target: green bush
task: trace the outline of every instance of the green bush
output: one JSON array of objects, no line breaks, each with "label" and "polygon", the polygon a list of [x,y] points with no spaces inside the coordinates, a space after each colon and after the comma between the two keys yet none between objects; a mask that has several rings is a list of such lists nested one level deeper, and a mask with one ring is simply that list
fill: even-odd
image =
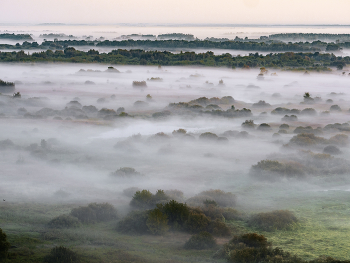
[{"label": "green bush", "polygon": [[208,204],[210,205],[204,205],[206,206],[202,208],[202,212],[207,216],[213,220],[218,219],[223,220],[223,215],[224,209],[212,204]]},{"label": "green bush", "polygon": [[200,250],[203,249],[207,249],[212,248],[216,246],[216,242],[214,238],[210,233],[206,232],[201,232],[199,233],[194,235],[185,243],[184,248],[187,249],[196,249]]},{"label": "green bush", "polygon": [[221,220],[219,219],[215,219],[210,222],[207,229],[209,230],[206,230],[216,236],[229,236],[231,235],[231,231],[229,227]]},{"label": "green bush", "polygon": [[301,133],[295,136],[290,140],[290,144],[298,146],[311,146],[319,144],[327,144],[328,142],[326,138],[315,136],[314,134],[310,133]]},{"label": "green bush", "polygon": [[271,245],[264,236],[253,233],[249,233],[239,236],[235,236],[217,252],[214,256],[216,258],[225,258],[228,262],[239,263],[282,263],[280,262],[289,263],[304,263],[306,262],[296,256],[292,256],[290,253],[286,252],[279,248],[272,249]]},{"label": "green bush", "polygon": [[208,227],[211,220],[205,215],[202,213],[200,213],[193,211],[191,212],[190,212],[187,220],[185,226],[186,230],[190,232],[191,233],[198,233],[204,231],[206,231]]},{"label": "green bush", "polygon": [[290,211],[286,210],[278,210],[270,212],[262,213],[261,213],[251,216],[251,217],[248,222],[249,225],[257,227],[262,230],[266,231],[283,230],[287,229],[293,226],[293,224],[297,223],[298,221],[294,214]]},{"label": "green bush", "polygon": [[49,227],[52,228],[72,228],[79,227],[80,225],[78,218],[70,215],[68,215],[64,214],[52,219],[48,224]]},{"label": "green bush", "polygon": [[117,223],[116,231],[127,234],[144,234],[148,233],[148,228],[147,223],[149,211],[134,211],[130,213],[125,217]]},{"label": "green bush", "polygon": [[164,191],[162,190],[158,190],[154,196],[149,190],[143,190],[141,191],[136,191],[130,203],[130,206],[140,209],[149,209],[154,208],[157,204],[162,203],[164,203],[170,199],[170,197],[166,195]]},{"label": "green bush", "polygon": [[80,259],[80,257],[76,253],[69,249],[62,246],[58,247],[56,247],[52,249],[51,250],[49,254],[50,255],[45,256],[43,261],[45,262],[43,263],[72,263],[81,262]]},{"label": "green bush", "polygon": [[166,215],[162,213],[160,209],[156,208],[157,209],[151,210],[148,214],[148,218],[146,222],[146,224],[148,228],[151,233],[156,235],[163,234],[168,231],[169,227],[167,223],[168,223],[168,219]]},{"label": "green bush", "polygon": [[130,206],[137,208],[147,209],[148,208],[151,206],[153,195],[149,190],[143,190],[141,191],[136,191],[136,192],[133,197],[133,198],[130,203]]},{"label": "green bush", "polygon": [[72,209],[70,215],[75,217],[79,219],[82,223],[90,223],[103,222],[112,220],[117,219],[117,210],[111,205],[107,203],[103,203],[99,204],[95,203],[90,203],[89,205],[85,207],[81,207]]},{"label": "green bush", "polygon": [[8,255],[8,250],[10,247],[10,245],[8,241],[7,240],[7,235],[3,232],[1,228],[0,229],[0,262],[6,260]]},{"label": "green bush", "polygon": [[167,203],[157,205],[158,208],[167,216],[169,225],[174,229],[181,229],[184,227],[185,223],[189,217],[190,211],[189,207],[185,204],[176,202],[175,200],[172,200]]}]

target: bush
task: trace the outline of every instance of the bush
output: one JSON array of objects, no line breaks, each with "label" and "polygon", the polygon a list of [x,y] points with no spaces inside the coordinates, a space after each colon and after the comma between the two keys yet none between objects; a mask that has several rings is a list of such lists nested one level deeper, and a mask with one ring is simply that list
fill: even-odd
[{"label": "bush", "polygon": [[133,197],[133,198],[130,203],[130,206],[134,206],[133,207],[146,209],[150,207],[153,195],[149,190],[143,190],[141,191],[136,191],[136,192]]},{"label": "bush", "polygon": [[209,225],[210,221],[210,219],[202,213],[199,213],[195,211],[191,211],[193,212],[190,212],[185,226],[187,231],[188,231],[191,233],[198,233],[204,231],[206,231]]},{"label": "bush", "polygon": [[218,138],[219,137],[215,134],[210,132],[204,132],[206,133],[202,133],[199,137],[199,139],[208,140],[217,140]]},{"label": "bush", "polygon": [[317,115],[317,113],[315,109],[311,108],[307,108],[303,110],[300,112],[300,114],[305,115],[313,116]]},{"label": "bush", "polygon": [[291,127],[287,124],[281,124],[279,127],[279,129],[285,129],[286,130],[290,128]]},{"label": "bush", "polygon": [[152,234],[157,234],[155,235],[162,234],[168,231],[169,227],[167,224],[168,223],[168,219],[166,215],[162,213],[160,209],[156,208],[156,209],[150,211],[148,215],[148,220],[147,218],[146,224],[149,230]]},{"label": "bush", "polygon": [[274,179],[277,177],[283,176],[288,178],[297,177],[301,177],[305,175],[305,171],[307,170],[304,166],[298,163],[290,161],[286,163],[282,163],[277,161],[271,160],[263,160],[254,165],[252,165],[250,172],[251,175],[259,178],[260,179]]},{"label": "bush", "polygon": [[72,209],[70,215],[75,217],[79,219],[82,223],[90,223],[103,222],[112,220],[117,219],[117,210],[111,205],[107,203],[98,204],[96,203],[90,203],[89,205],[85,207],[81,207]]},{"label": "bush", "polygon": [[291,212],[287,210],[277,210],[272,212],[260,213],[254,215],[249,219],[248,223],[250,226],[254,226],[259,228],[265,231],[284,230],[289,228],[298,221],[294,214]]},{"label": "bush", "polygon": [[245,120],[247,121],[243,122],[241,126],[243,127],[241,128],[248,129],[254,129],[256,125],[255,125],[253,120]]},{"label": "bush", "polygon": [[263,123],[259,125],[257,129],[257,130],[262,131],[270,131],[272,130],[270,125],[266,123]]},{"label": "bush", "polygon": [[126,217],[119,221],[117,224],[116,230],[119,232],[129,234],[145,234],[148,232],[148,228],[147,223],[149,211],[134,211],[130,213],[126,216]]},{"label": "bush", "polygon": [[132,86],[136,88],[142,87],[141,88],[147,87],[147,85],[146,81],[133,81]]},{"label": "bush", "polygon": [[305,261],[295,256],[291,256],[288,252],[284,252],[282,249],[278,248],[272,249],[271,245],[264,236],[253,233],[248,233],[240,236],[236,236],[221,248],[213,257],[220,258],[225,258],[228,262],[241,263],[254,263],[258,262],[263,263],[283,262],[294,263],[304,263]]},{"label": "bush", "polygon": [[133,168],[129,167],[121,167],[120,169],[116,170],[116,171],[111,173],[111,176],[122,177],[129,177],[142,175]]},{"label": "bush", "polygon": [[209,224],[208,228],[208,232],[209,232],[216,236],[229,236],[231,235],[231,231],[229,227],[222,221],[220,219],[216,219],[212,221]]},{"label": "bush", "polygon": [[200,250],[203,249],[207,249],[212,248],[216,246],[216,242],[214,238],[210,233],[206,232],[201,232],[197,234],[192,236],[191,237],[185,244],[184,247],[186,249],[196,249]]},{"label": "bush", "polygon": [[328,143],[326,139],[322,137],[318,137],[311,133],[301,133],[295,136],[290,140],[290,144],[296,145],[299,146],[311,146],[319,144],[324,144]]},{"label": "bush", "polygon": [[337,105],[332,105],[330,108],[330,112],[341,112],[342,111],[340,107]]},{"label": "bush", "polygon": [[64,214],[52,219],[48,224],[49,227],[52,228],[72,228],[79,227],[80,225],[78,218],[70,215],[66,215]]},{"label": "bush", "polygon": [[200,196],[211,197],[208,199],[214,200],[219,206],[226,207],[232,207],[236,205],[236,196],[230,192],[225,192],[221,190],[217,189],[216,190],[212,190],[204,191],[198,194],[198,196]]},{"label": "bush", "polygon": [[[213,220],[218,219],[222,220],[223,219],[223,215],[224,209],[219,207],[216,205],[210,204],[206,204],[204,208],[202,208],[202,212],[207,216]],[[217,203],[214,200],[215,204]],[[207,201],[209,201],[208,199]]]},{"label": "bush", "polygon": [[323,150],[323,153],[337,155],[337,154],[341,154],[341,152],[339,148],[333,145],[328,145],[330,146],[326,146]]},{"label": "bush", "polygon": [[134,194],[133,198],[130,203],[130,206],[141,209],[146,209],[153,208],[157,205],[156,204],[164,202],[170,199],[164,192],[163,190],[158,190],[154,196],[150,191],[146,190],[141,190],[143,191],[138,191]]},{"label": "bush", "polygon": [[7,240],[7,235],[3,232],[1,228],[0,229],[0,262],[7,259],[8,254],[8,250],[10,247],[10,245],[8,241]]},{"label": "bush", "polygon": [[158,208],[167,216],[169,225],[174,229],[180,229],[184,227],[185,223],[189,217],[190,211],[189,207],[185,204],[176,202],[175,200],[172,200],[167,203],[157,205]]},{"label": "bush", "polygon": [[51,248],[50,254],[44,257],[44,262],[47,263],[71,263],[80,262],[80,258],[79,257],[76,253],[69,249],[62,246],[58,247],[56,247],[52,249]]}]

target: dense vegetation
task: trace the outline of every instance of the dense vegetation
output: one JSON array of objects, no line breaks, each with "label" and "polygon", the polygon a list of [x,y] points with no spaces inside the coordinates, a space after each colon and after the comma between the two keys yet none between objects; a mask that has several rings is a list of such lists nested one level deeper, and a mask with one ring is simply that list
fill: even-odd
[{"label": "dense vegetation", "polygon": [[100,53],[94,50],[90,50],[86,52],[77,50],[71,47],[63,51],[57,50],[54,52],[49,50],[28,55],[24,51],[12,52],[0,52],[0,62],[63,62],[86,63],[103,63],[139,65],[194,65],[213,66],[249,68],[250,67],[266,67],[289,68],[297,68],[321,70],[328,70],[327,67],[332,66],[345,65],[350,63],[350,57],[337,57],[332,54],[320,54],[319,52],[311,53],[295,53],[291,52],[274,54],[269,54],[264,56],[257,53],[242,57],[240,56],[234,57],[230,54],[216,55],[212,52],[201,53],[197,54],[194,52],[188,52],[176,54],[169,52],[134,50],[114,50],[108,53]]},{"label": "dense vegetation", "polygon": [[0,34],[0,39],[4,39],[19,40],[32,40],[34,39],[30,36],[32,35],[26,34],[18,34],[2,33],[4,34]]},{"label": "dense vegetation", "polygon": [[31,43],[26,41],[21,44],[17,43],[16,45],[4,44],[0,44],[0,49],[56,49],[61,50],[68,47],[90,46],[120,48],[156,48],[167,49],[171,48],[184,49],[219,49],[242,50],[268,52],[283,52],[287,51],[300,52],[333,51],[337,51],[343,48],[350,48],[350,42],[335,43],[333,42],[329,43],[320,41],[315,41],[311,43],[307,42],[300,42],[290,43],[267,41],[263,42],[251,41],[242,41],[232,40],[223,41],[201,40],[195,40],[191,41],[185,40],[135,40],[131,39],[125,40],[116,40],[112,41],[108,40],[101,41],[81,40],[70,39],[68,40],[46,40],[39,44],[36,41]]}]

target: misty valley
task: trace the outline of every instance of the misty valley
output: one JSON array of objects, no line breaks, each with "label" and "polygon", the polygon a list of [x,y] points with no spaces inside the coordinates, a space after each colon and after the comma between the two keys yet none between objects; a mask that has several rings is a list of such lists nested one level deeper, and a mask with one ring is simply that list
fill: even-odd
[{"label": "misty valley", "polygon": [[349,76],[346,66],[321,73],[313,71],[287,71],[275,68],[228,68],[218,67],[121,65],[96,63],[9,63],[0,63],[0,201],[0,262],[123,262],[314,262],[349,262],[350,208],[350,152],[349,148],[350,108]]}]

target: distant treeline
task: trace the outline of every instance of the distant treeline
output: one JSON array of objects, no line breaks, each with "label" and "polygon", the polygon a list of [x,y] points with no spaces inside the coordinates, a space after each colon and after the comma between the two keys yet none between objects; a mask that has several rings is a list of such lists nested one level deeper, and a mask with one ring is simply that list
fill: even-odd
[{"label": "distant treeline", "polygon": [[4,34],[0,34],[0,39],[4,39],[19,40],[32,40],[34,39],[30,36],[32,35],[26,34],[18,34],[2,33]]},{"label": "distant treeline", "polygon": [[273,34],[267,37],[263,36],[259,38],[262,40],[268,39],[272,40],[293,41],[314,41],[318,40],[325,41],[335,41],[339,40],[340,42],[345,41],[350,41],[350,34],[333,34],[313,33],[283,33],[279,34]]},{"label": "distant treeline", "polygon": [[347,64],[350,64],[350,57],[337,57],[332,54],[320,54],[319,52],[311,53],[295,53],[291,52],[271,54],[264,56],[257,53],[252,53],[247,56],[238,56],[234,57],[230,54],[216,55],[212,52],[201,53],[197,54],[194,52],[183,52],[176,54],[166,51],[124,50],[120,49],[112,51],[108,53],[100,53],[95,50],[90,50],[86,52],[77,50],[70,46],[63,51],[59,50],[53,51],[49,50],[40,52],[35,52],[31,55],[27,54],[23,51],[4,52],[0,52],[0,62],[63,62],[86,63],[107,63],[117,65],[166,65],[171,66],[190,65],[217,66],[234,68],[265,67],[293,69],[301,68],[311,70],[325,70],[331,66],[341,68]]},{"label": "distant treeline", "polygon": [[206,40],[185,41],[187,40],[133,40],[111,41],[107,40],[103,41],[71,40],[58,40],[56,41],[45,41],[40,45],[36,42],[32,43],[25,41],[22,45],[18,43],[16,45],[0,44],[0,49],[63,49],[68,47],[87,46],[129,48],[158,48],[167,49],[171,48],[184,49],[223,49],[270,52],[286,52],[290,51],[295,52],[306,52],[329,51],[337,51],[343,48],[350,48],[350,42],[346,42],[337,44],[333,43],[328,43],[319,41],[315,41],[311,43],[305,43],[301,42],[297,43],[270,42],[272,43],[258,42],[230,41],[219,42]]}]

